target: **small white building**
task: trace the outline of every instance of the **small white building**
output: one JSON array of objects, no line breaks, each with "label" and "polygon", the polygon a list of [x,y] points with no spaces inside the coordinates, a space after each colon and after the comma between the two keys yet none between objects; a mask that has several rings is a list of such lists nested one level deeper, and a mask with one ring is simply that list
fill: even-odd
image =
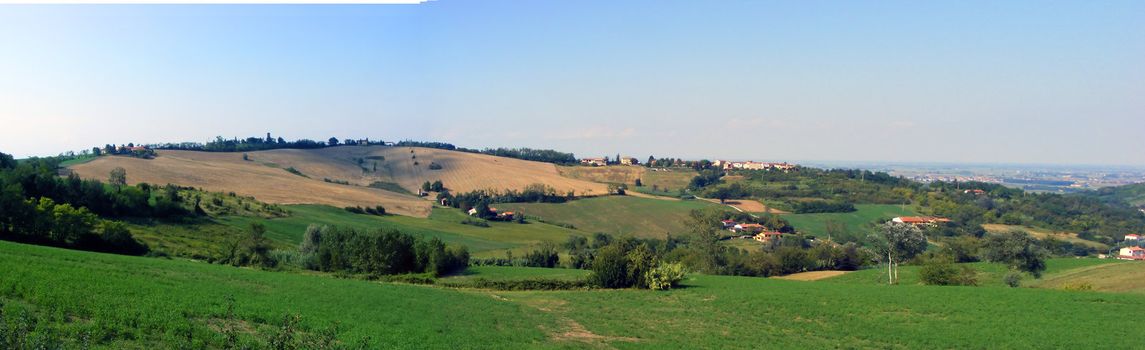
[{"label": "small white building", "polygon": [[1128,234],[1124,236],[1124,240],[1127,241],[1137,241],[1140,239],[1140,235],[1136,234]]},{"label": "small white building", "polygon": [[1145,260],[1145,248],[1134,246],[1122,248],[1121,247],[1118,259],[1127,260]]}]

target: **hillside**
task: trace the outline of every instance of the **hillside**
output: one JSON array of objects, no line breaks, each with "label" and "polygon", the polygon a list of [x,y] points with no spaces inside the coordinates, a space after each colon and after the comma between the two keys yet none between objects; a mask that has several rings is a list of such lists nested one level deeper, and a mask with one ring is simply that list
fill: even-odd
[{"label": "hillside", "polygon": [[[149,160],[127,157],[107,156],[71,166],[71,170],[85,178],[106,179],[110,171],[116,167],[126,168],[128,183],[176,184],[201,188],[209,191],[234,192],[266,202],[280,204],[324,204],[338,207],[384,205],[390,213],[423,217],[429,216],[432,202],[406,194],[367,187],[374,182],[392,183],[414,194],[424,181],[441,180],[450,191],[465,192],[480,189],[520,189],[532,183],[544,183],[562,193],[573,191],[577,194],[605,194],[606,185],[562,177],[552,164],[469,153],[426,148],[344,146],[309,150],[287,149],[254,152],[239,153],[158,150],[158,157]],[[441,170],[429,170],[430,163],[440,164]],[[346,181],[350,185],[331,183],[323,180]],[[302,176],[287,172],[287,168],[296,169]]]},{"label": "hillside", "polygon": [[1092,196],[1108,201],[1114,201],[1123,202],[1138,207],[1145,207],[1145,183],[1140,183],[1128,185],[1102,188],[1094,191],[1084,192],[1083,195]]},{"label": "hillside", "polygon": [[[286,328],[295,337],[309,339],[331,337],[343,346],[441,348],[759,348],[887,348],[1102,348],[1124,344],[1124,319],[1108,316],[1145,306],[1143,295],[1060,291],[1019,288],[894,286],[788,281],[759,278],[692,275],[683,288],[665,292],[642,290],[581,290],[550,292],[511,292],[447,288],[341,279],[319,274],[269,272],[177,260],[108,255],[0,242],[0,269],[7,272],[0,285],[5,321],[17,322],[17,317],[38,321],[24,338],[43,341],[61,337],[64,344],[77,348],[85,337],[96,348],[225,348],[232,333],[238,346],[265,347]],[[517,268],[479,268],[471,276],[495,279],[548,276],[545,270]],[[576,277],[555,268],[553,278]],[[297,318],[292,327],[283,327],[283,320]]]},{"label": "hillside", "polygon": [[1102,243],[1086,240],[1078,237],[1077,233],[1067,232],[1060,232],[1017,225],[991,224],[983,224],[982,226],[988,233],[1003,233],[1013,231],[1021,231],[1039,239],[1047,239],[1052,238],[1074,244],[1082,245],[1094,248],[1101,252],[1109,250],[1110,246]]},{"label": "hillside", "polygon": [[499,204],[498,207],[521,212],[530,217],[539,217],[548,222],[559,224],[570,224],[575,226],[577,230],[594,233],[601,232],[616,235],[631,235],[636,237],[657,238],[665,238],[667,232],[678,236],[691,231],[684,224],[692,210],[697,209],[718,206],[717,204],[697,200],[685,201],[674,201],[626,196],[610,196],[604,197],[583,199],[565,203],[523,203]]}]

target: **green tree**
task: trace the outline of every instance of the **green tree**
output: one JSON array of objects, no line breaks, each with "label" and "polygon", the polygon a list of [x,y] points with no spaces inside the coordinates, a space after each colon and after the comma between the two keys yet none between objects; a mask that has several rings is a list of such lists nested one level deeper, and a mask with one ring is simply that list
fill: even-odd
[{"label": "green tree", "polygon": [[719,258],[722,252],[719,242],[721,236],[719,232],[722,226],[723,210],[716,208],[707,208],[705,209],[692,210],[686,220],[686,226],[690,228],[693,234],[689,244],[693,248],[698,250],[699,256],[698,266],[692,266],[701,272],[708,273],[717,273],[720,267]]},{"label": "green tree", "polygon": [[1005,263],[1012,269],[1026,272],[1037,278],[1041,277],[1046,268],[1046,259],[1049,254],[1044,248],[1039,245],[1037,240],[1026,233],[1021,231],[1012,231],[1007,233],[990,236],[983,245],[983,256],[987,261]]},{"label": "green tree", "polygon": [[110,171],[109,176],[109,183],[118,187],[126,186],[127,182],[126,175],[126,170],[122,167],[116,167]]},{"label": "green tree", "polygon": [[880,226],[880,233],[872,237],[872,244],[879,252],[881,256],[886,258],[888,277],[888,284],[896,284],[898,280],[898,265],[902,262],[910,259],[925,251],[927,244],[926,238],[918,228],[912,225],[892,222],[886,222]]}]

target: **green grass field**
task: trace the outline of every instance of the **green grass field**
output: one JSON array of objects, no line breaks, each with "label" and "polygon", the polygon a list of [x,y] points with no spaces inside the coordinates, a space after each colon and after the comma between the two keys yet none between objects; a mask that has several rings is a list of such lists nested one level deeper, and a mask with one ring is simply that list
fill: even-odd
[{"label": "green grass field", "polygon": [[445,281],[465,281],[479,278],[490,280],[510,280],[530,278],[538,278],[568,280],[573,280],[586,277],[590,274],[588,270],[557,268],[513,267],[489,266],[477,266],[469,268],[463,273],[441,279]]},{"label": "green grass field", "polygon": [[[876,223],[881,219],[887,219],[899,216],[918,215],[911,206],[906,206],[904,211],[901,205],[856,204],[856,212],[844,213],[789,214],[783,214],[782,218],[788,220],[797,231],[814,235],[818,237],[827,237],[829,233],[835,241],[865,237],[869,232],[871,223]],[[832,232],[828,232],[828,223],[838,224],[838,229]]]},{"label": "green grass field", "polygon": [[[0,242],[0,298],[6,323],[17,324],[22,319],[37,319],[31,338],[52,335],[69,339],[67,346],[79,347],[79,339],[88,338],[96,348],[221,348],[226,346],[225,330],[235,329],[241,345],[266,346],[286,315],[300,316],[299,333],[312,335],[337,323],[336,337],[343,345],[363,345],[373,348],[785,348],[1101,348],[1125,346],[1124,318],[1110,316],[1145,306],[1145,295],[1021,288],[901,286],[789,281],[759,278],[693,275],[684,280],[684,288],[663,292],[643,290],[607,290],[540,292],[506,292],[395,284],[333,278],[325,275],[262,271],[186,261],[109,255]],[[530,276],[550,274],[517,268],[481,268],[475,275]]]},{"label": "green grass field", "polygon": [[[1047,260],[1047,268],[1041,281],[1025,275],[1021,284],[1025,286],[1041,286],[1045,281],[1054,280],[1064,283],[1064,279],[1058,275],[1087,269],[1097,266],[1123,265],[1127,262],[1111,259],[1079,258],[1055,258]],[[886,273],[885,266],[881,268],[874,268],[857,271],[822,280],[824,282],[877,285],[886,283]],[[979,262],[964,264],[977,269],[979,286],[986,287],[1004,287],[1003,276],[1009,271],[1006,266],[996,263]],[[898,271],[900,284],[905,285],[920,285],[919,272],[920,266],[901,266]]]},{"label": "green grass field", "polygon": [[474,256],[503,256],[505,250],[512,250],[516,253],[523,253],[544,241],[558,243],[563,242],[571,235],[585,235],[578,231],[536,222],[526,224],[491,222],[488,228],[459,224],[467,216],[458,210],[449,208],[435,208],[428,219],[394,215],[383,217],[350,213],[340,208],[317,205],[292,205],[287,207],[291,213],[290,217],[269,219],[246,217],[226,217],[218,219],[220,223],[244,229],[254,222],[262,222],[267,228],[268,236],[276,240],[290,244],[297,244],[310,224],[323,224],[371,230],[381,228],[399,230],[403,232],[428,237],[436,237],[448,243],[467,246]]},{"label": "green grass field", "polygon": [[678,235],[690,232],[684,224],[691,210],[719,206],[715,204],[699,200],[681,201],[641,198],[629,196],[609,196],[577,200],[561,204],[545,203],[530,203],[502,204],[498,206],[517,211],[522,211],[528,216],[540,217],[550,222],[574,225],[578,230],[588,232],[601,232],[618,235],[629,235],[640,237],[665,238],[667,233]]},{"label": "green grass field", "polygon": [[1093,290],[1114,292],[1145,293],[1145,266],[1139,262],[1117,261],[1116,263],[1102,264],[1083,267],[1068,270],[1048,276],[1039,281],[1035,282],[1034,286],[1045,288],[1076,288],[1086,284]]}]

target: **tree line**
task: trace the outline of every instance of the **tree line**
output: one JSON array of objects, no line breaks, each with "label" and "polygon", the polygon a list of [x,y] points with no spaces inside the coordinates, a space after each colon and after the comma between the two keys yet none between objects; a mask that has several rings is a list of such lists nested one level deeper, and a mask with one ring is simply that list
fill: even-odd
[{"label": "tree line", "polygon": [[149,193],[135,186],[106,186],[98,181],[79,179],[75,174],[63,179],[56,176],[59,161],[51,158],[35,158],[17,162],[9,155],[0,153],[0,239],[21,242],[85,250],[137,255],[146,253],[148,248],[134,239],[125,224],[107,218],[122,217],[137,210],[150,215],[185,215],[185,211],[176,210],[161,198],[151,204]]}]

